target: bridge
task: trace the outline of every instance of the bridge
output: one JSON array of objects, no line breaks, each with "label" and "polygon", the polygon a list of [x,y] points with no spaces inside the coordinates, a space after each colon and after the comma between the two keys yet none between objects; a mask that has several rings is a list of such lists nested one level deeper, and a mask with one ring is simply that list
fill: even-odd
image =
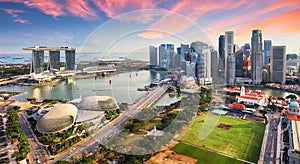
[{"label": "bridge", "polygon": [[[85,151],[92,152],[99,144],[100,143],[105,143],[100,141],[104,141],[121,132],[126,122],[142,110],[149,107],[154,103],[167,91],[169,87],[167,86],[161,86],[163,87],[158,87],[154,90],[145,95],[141,98],[134,104],[130,106],[127,110],[122,113],[115,119],[110,122],[90,136],[90,137],[86,138],[80,142],[62,152],[54,157],[55,159],[51,161],[50,162],[50,163],[54,163],[60,160],[67,160],[71,161],[72,160],[72,156],[81,154]],[[71,150],[75,150],[73,152],[69,151]]]},{"label": "bridge", "polygon": [[82,71],[84,72],[91,73],[97,73],[110,72],[114,72],[117,70],[113,67],[105,66],[92,66],[84,68],[83,69]]}]

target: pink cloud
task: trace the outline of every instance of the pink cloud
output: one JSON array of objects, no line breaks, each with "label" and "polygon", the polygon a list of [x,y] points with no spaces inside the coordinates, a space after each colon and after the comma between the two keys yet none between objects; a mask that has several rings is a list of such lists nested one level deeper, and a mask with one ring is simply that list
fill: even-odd
[{"label": "pink cloud", "polygon": [[112,18],[126,12],[137,10],[148,9],[153,9],[156,7],[157,3],[153,0],[142,0],[144,1],[138,0],[117,0],[119,1],[113,0],[93,0],[93,3],[109,17]]},{"label": "pink cloud", "polygon": [[278,32],[285,33],[291,33],[300,32],[300,28],[298,28],[300,25],[299,17],[300,13],[300,9],[295,9],[293,10],[288,11],[278,14],[274,15],[270,17],[260,21],[254,24],[246,26],[245,29],[253,27],[256,27],[262,29],[270,29]]},{"label": "pink cloud", "polygon": [[87,20],[93,19],[98,17],[97,13],[90,7],[88,1],[84,0],[76,0],[78,1],[71,0],[67,0],[66,3],[66,7],[67,9],[72,15],[83,18]]},{"label": "pink cloud", "polygon": [[10,2],[15,3],[21,3],[25,0],[0,0],[0,2],[9,2],[12,3]]},{"label": "pink cloud", "polygon": [[[153,30],[166,31],[176,34],[184,31],[195,24],[203,15],[209,13],[220,10],[229,10],[234,9],[246,4],[247,2],[246,0],[238,1],[239,2],[229,1],[222,1],[224,2],[216,1],[212,1],[208,0],[204,1],[192,0],[188,0],[184,1],[180,1],[173,6],[170,10],[170,12],[168,12],[159,20],[153,23],[149,28],[150,30],[147,32],[140,34],[141,37],[152,39],[158,37],[162,37],[162,34],[158,34],[153,32]],[[178,14],[182,14],[183,15],[178,15]]]},{"label": "pink cloud", "polygon": [[12,16],[14,18],[14,22],[15,22],[23,24],[29,24],[30,22],[28,20],[20,18],[19,15],[20,13],[24,13],[24,12],[23,10],[9,9],[1,9],[4,11],[8,14]]},{"label": "pink cloud", "polygon": [[65,15],[65,13],[63,9],[63,4],[62,4],[55,0],[39,1],[41,0],[25,0],[24,3],[27,6],[31,8],[36,8],[43,12],[44,13],[48,15],[50,15],[54,17],[55,18],[59,16]]},{"label": "pink cloud", "polygon": [[24,24],[29,24],[31,22],[27,21],[29,20],[23,19],[18,18],[13,21],[19,23]]}]

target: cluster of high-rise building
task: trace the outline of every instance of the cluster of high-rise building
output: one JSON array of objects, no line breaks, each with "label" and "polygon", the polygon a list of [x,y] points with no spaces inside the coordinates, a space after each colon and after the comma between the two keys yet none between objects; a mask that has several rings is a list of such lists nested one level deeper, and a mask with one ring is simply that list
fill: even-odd
[{"label": "cluster of high-rise building", "polygon": [[[252,30],[251,44],[247,43],[242,46],[241,48],[234,44],[234,31],[226,31],[224,35],[219,35],[219,66],[224,69],[225,80],[227,84],[235,84],[244,83],[261,84],[262,82],[266,82],[285,83],[286,79],[286,70],[287,66],[286,57],[286,46],[272,46],[272,40],[263,40],[262,31],[258,29],[254,29],[256,30]],[[299,66],[290,61],[290,65],[294,64],[293,70],[297,69]],[[289,58],[298,60],[297,55]],[[294,63],[299,63],[298,61]]]},{"label": "cluster of high-rise building", "polygon": [[219,78],[223,79],[223,83],[232,84],[258,84],[270,82],[279,83],[286,83],[286,73],[293,75],[300,70],[298,58],[296,54],[290,54],[286,55],[286,46],[273,46],[271,40],[263,40],[262,30],[257,29],[252,30],[251,43],[246,43],[240,47],[234,43],[234,31],[226,31],[224,35],[219,35],[219,41],[218,54],[212,47],[205,43],[199,41],[193,42],[190,45],[186,44],[181,44],[175,51],[174,44],[161,44],[158,48],[150,45],[150,69],[157,67],[172,71],[175,70],[181,70],[185,75],[194,77],[199,84],[208,84]]},{"label": "cluster of high-rise building", "polygon": [[217,51],[213,50],[213,48],[207,44],[199,41],[191,42],[191,45],[185,44],[181,44],[179,48],[178,46],[175,53],[174,44],[161,44],[158,48],[153,46],[149,46],[150,60],[150,69],[159,68],[171,71],[182,71],[185,75],[189,76],[194,77],[199,84],[207,84],[212,83],[212,75],[213,77],[212,71],[217,71],[217,67],[218,62],[215,62],[217,58]]},{"label": "cluster of high-rise building", "polygon": [[60,70],[60,51],[65,51],[65,60],[64,64],[65,70],[75,70],[75,48],[70,47],[50,48],[42,46],[34,46],[36,47],[23,48],[23,50],[28,50],[32,51],[31,67],[30,72],[31,73],[39,74],[40,73],[44,72],[44,51],[49,51],[48,61],[47,70],[61,71]]}]

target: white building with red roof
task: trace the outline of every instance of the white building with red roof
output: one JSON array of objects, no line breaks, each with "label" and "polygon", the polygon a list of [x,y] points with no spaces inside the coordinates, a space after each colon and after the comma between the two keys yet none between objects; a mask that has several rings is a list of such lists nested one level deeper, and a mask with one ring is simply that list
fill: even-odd
[{"label": "white building with red roof", "polygon": [[227,88],[227,91],[232,92],[240,92],[240,96],[236,96],[237,102],[238,103],[239,103],[243,102],[244,104],[251,105],[257,104],[260,105],[264,105],[267,99],[265,97],[265,93],[260,90],[246,90],[244,86],[240,87],[242,88],[237,87],[231,88]]},{"label": "white building with red roof", "polygon": [[289,162],[287,162],[291,164],[294,163],[299,164],[300,162],[300,120],[299,106],[298,102],[294,101],[291,101],[289,105],[289,106],[288,110],[283,111],[286,115],[285,119],[286,118],[289,137],[289,148],[288,152]]}]

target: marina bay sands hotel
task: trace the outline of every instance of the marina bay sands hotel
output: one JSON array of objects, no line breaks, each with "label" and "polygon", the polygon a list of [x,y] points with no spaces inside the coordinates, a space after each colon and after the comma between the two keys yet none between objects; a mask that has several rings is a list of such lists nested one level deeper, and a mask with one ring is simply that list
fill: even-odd
[{"label": "marina bay sands hotel", "polygon": [[65,65],[64,63],[65,70],[75,70],[75,48],[69,47],[52,48],[41,46],[34,46],[36,47],[23,48],[23,50],[28,50],[32,51],[32,56],[30,73],[34,73],[38,74],[44,72],[44,51],[49,51],[48,61],[47,70],[53,70],[60,71],[60,51],[65,51]]}]

